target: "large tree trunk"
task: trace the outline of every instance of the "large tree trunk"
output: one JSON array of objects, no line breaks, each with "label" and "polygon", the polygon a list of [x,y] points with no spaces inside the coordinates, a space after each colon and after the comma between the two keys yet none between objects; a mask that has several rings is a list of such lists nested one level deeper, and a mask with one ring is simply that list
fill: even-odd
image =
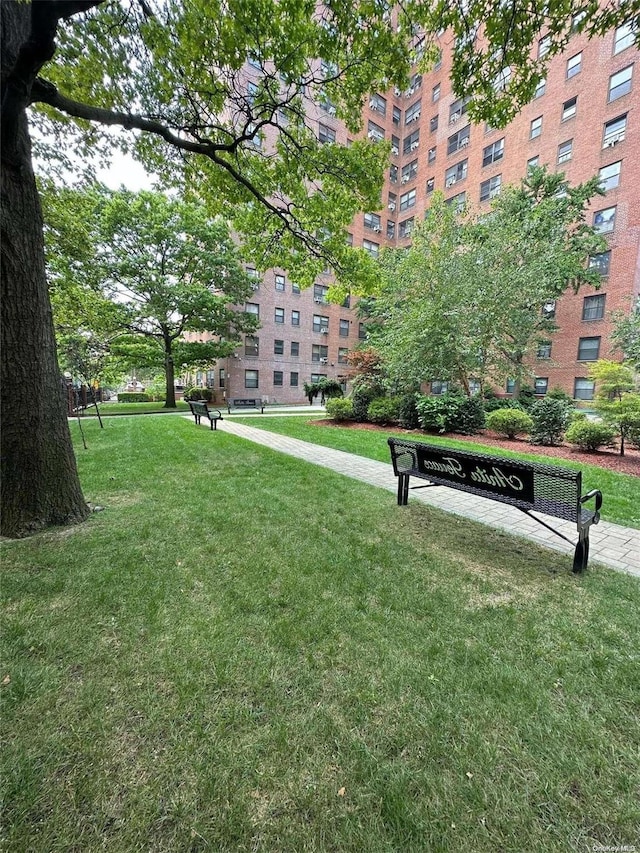
[{"label": "large tree trunk", "polygon": [[171,340],[165,340],[165,365],[166,383],[165,408],[176,408],[175,387],[175,371],[173,358],[171,350]]},{"label": "large tree trunk", "polygon": [[3,114],[0,176],[1,210],[2,313],[1,324],[2,345],[0,373],[1,387],[2,425],[0,445],[2,472],[2,535],[21,538],[48,526],[76,523],[86,518],[89,512],[81,490],[69,431],[65,401],[57,359],[51,310],[46,280],[41,209],[32,166],[30,141],[24,101],[27,95],[19,90],[26,80],[11,80],[11,67],[31,34],[30,5],[2,2],[3,86]]}]

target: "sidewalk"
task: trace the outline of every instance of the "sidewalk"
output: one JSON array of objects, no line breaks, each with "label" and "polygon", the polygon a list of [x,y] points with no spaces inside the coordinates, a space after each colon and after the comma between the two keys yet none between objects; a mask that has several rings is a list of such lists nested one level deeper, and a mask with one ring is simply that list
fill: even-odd
[{"label": "sidewalk", "polygon": [[[244,425],[226,418],[218,424],[218,429],[345,475],[392,492],[394,506],[397,486],[391,463],[384,463]],[[444,487],[411,491],[410,501],[418,500],[424,503],[526,538],[541,545],[573,556],[573,547],[521,512],[509,506]],[[592,526],[590,533],[590,564],[595,562],[640,577],[640,531],[601,521],[598,525]],[[555,518],[546,520],[574,542],[578,539],[575,525]]]}]

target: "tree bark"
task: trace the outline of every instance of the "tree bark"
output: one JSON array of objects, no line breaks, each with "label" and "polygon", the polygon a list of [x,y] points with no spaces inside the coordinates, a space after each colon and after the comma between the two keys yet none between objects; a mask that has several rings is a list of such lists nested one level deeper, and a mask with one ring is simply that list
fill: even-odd
[{"label": "tree bark", "polygon": [[[24,537],[48,526],[77,523],[85,519],[90,513],[80,486],[67,418],[66,405],[57,357],[54,331],[45,271],[42,216],[32,165],[31,148],[26,111],[29,94],[25,66],[30,54],[38,54],[38,46],[47,46],[48,30],[39,43],[33,32],[31,5],[2,2],[2,93],[3,97],[2,148],[0,157],[2,300],[1,334],[2,348],[0,363],[2,426],[0,441],[2,476],[1,492],[2,506],[1,534],[15,538]],[[33,64],[47,60],[46,49]]]},{"label": "tree bark", "polygon": [[165,341],[165,362],[166,388],[165,403],[164,408],[176,408],[175,387],[175,374],[174,363],[171,350],[171,341]]}]

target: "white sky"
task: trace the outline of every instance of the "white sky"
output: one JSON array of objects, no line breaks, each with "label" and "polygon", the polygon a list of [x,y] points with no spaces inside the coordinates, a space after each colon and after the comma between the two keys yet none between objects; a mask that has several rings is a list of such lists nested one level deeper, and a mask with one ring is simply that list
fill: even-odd
[{"label": "white sky", "polygon": [[112,163],[108,169],[99,169],[96,177],[112,190],[118,190],[123,184],[129,191],[136,191],[144,189],[152,189],[152,178],[141,165],[130,157],[118,152],[114,152]]}]

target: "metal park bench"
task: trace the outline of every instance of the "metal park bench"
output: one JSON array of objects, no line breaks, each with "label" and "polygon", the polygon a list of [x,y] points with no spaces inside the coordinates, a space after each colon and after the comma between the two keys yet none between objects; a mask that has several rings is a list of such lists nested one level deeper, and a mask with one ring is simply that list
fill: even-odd
[{"label": "metal park bench", "polygon": [[[586,569],[589,555],[589,528],[599,521],[603,495],[598,489],[582,495],[582,473],[558,467],[445,448],[415,441],[388,438],[395,475],[398,479],[397,501],[400,506],[407,505],[410,476],[429,481],[425,486],[411,486],[417,488],[442,485],[516,507],[572,545],[571,540],[532,513],[539,513],[576,523],[578,536],[574,554],[573,571],[577,573]],[[595,498],[595,510],[585,508],[584,504]]]},{"label": "metal park bench", "polygon": [[196,424],[200,424],[201,417],[204,416],[208,418],[210,422],[210,428],[213,430],[217,430],[217,421],[224,419],[219,409],[209,409],[207,403],[202,401],[188,401],[191,411],[194,416]]},{"label": "metal park bench", "polygon": [[264,406],[261,400],[254,398],[235,398],[227,401],[228,414],[233,409],[245,409],[249,408],[258,410],[259,409],[262,414],[264,410]]}]

